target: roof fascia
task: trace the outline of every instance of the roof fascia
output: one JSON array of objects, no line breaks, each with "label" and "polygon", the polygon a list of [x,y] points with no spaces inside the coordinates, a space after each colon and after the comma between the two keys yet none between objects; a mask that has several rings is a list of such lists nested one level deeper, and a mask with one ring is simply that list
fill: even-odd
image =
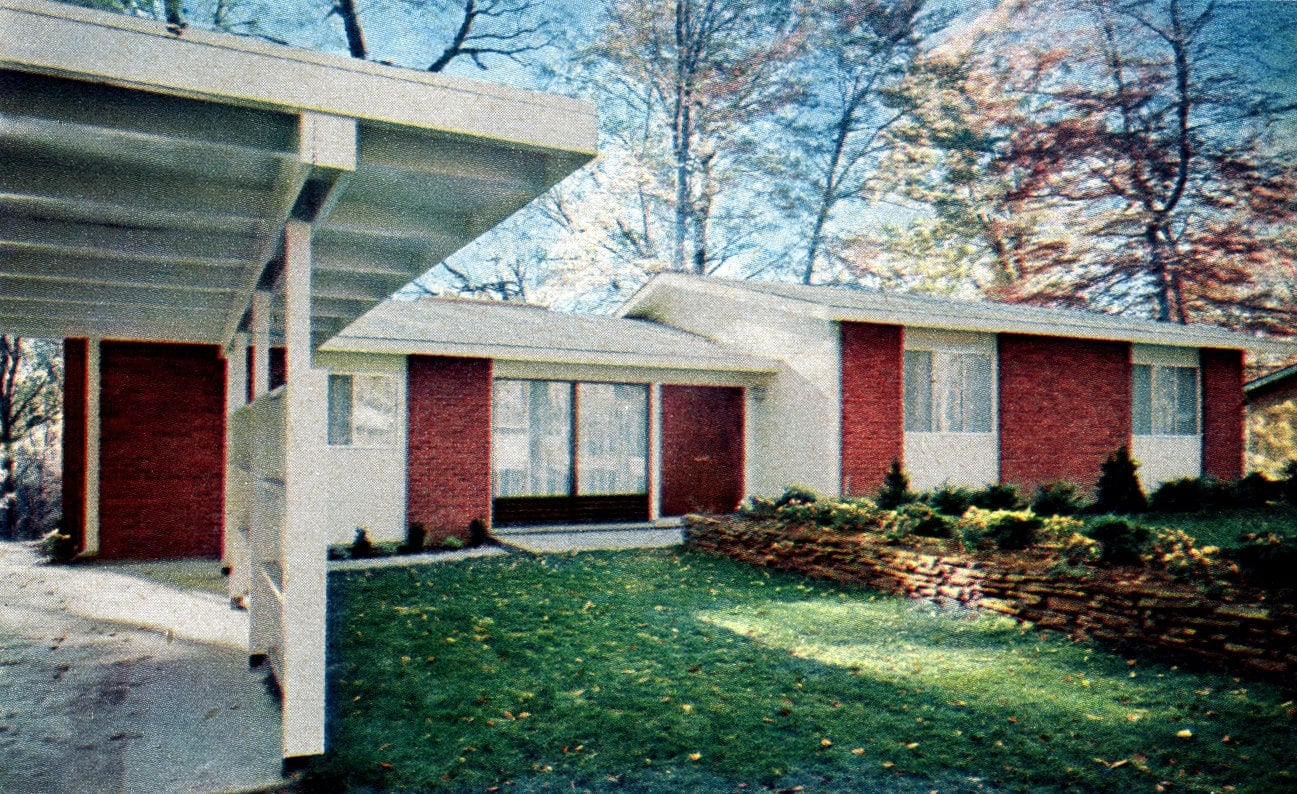
[{"label": "roof fascia", "polygon": [[226,103],[297,112],[305,110],[506,142],[529,148],[565,151],[591,158],[596,154],[597,130],[594,104],[585,101],[304,50],[243,37],[188,28],[174,35],[160,22],[39,0],[0,0],[0,67],[98,81],[128,87]]}]

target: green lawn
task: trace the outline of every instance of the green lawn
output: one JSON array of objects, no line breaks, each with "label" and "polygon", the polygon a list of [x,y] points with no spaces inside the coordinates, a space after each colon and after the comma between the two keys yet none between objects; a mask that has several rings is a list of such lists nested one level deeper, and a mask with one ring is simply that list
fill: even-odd
[{"label": "green lawn", "polygon": [[1223,510],[1194,513],[1152,513],[1136,517],[1138,521],[1149,525],[1174,527],[1181,529],[1196,539],[1199,545],[1216,545],[1226,549],[1240,545],[1242,535],[1246,533],[1274,533],[1282,536],[1297,537],[1297,508],[1286,506],[1271,506],[1263,508]]},{"label": "green lawn", "polygon": [[1288,697],[1271,686],[1214,675],[1192,674],[1023,629],[1005,619],[947,613],[866,590],[823,584],[697,554],[645,551],[539,558],[514,556],[402,569],[335,574],[331,579],[330,752],[311,775],[320,788],[557,790],[720,791],[801,786],[817,791],[1042,790],[1222,790],[1272,792],[1297,788],[1297,712]]}]

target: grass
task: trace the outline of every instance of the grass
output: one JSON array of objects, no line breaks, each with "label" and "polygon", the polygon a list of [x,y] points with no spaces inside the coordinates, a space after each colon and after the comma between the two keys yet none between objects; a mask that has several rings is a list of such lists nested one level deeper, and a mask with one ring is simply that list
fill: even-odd
[{"label": "grass", "polygon": [[1150,525],[1179,528],[1195,538],[1200,545],[1215,545],[1224,548],[1238,547],[1242,542],[1241,536],[1247,533],[1274,533],[1282,536],[1297,537],[1297,507],[1283,505],[1260,508],[1246,508],[1226,510],[1205,511],[1196,513],[1150,513],[1135,518],[1141,522]]},{"label": "grass", "polygon": [[820,583],[695,554],[645,550],[542,558],[511,556],[417,568],[335,574],[331,578],[330,751],[311,775],[317,787],[393,790],[548,790],[729,791],[763,786],[827,791],[1030,790],[1223,790],[1271,792],[1297,787],[1297,710],[1278,689],[1216,675],[1191,674],[1030,631],[1003,618],[947,613],[861,589]]}]

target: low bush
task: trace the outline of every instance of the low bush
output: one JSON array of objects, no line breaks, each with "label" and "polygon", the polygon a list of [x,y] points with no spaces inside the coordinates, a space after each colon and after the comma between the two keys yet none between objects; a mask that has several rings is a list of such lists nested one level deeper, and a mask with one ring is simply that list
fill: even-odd
[{"label": "low bush", "polygon": [[1297,569],[1297,537],[1280,535],[1272,532],[1260,533],[1249,533],[1243,536],[1243,543],[1229,553],[1243,580],[1260,586],[1281,589],[1293,589],[1297,584],[1294,574]]},{"label": "low bush", "polygon": [[40,547],[40,552],[49,562],[61,564],[71,562],[77,555],[77,544],[74,538],[69,534],[62,532],[62,521],[60,520],[59,527],[42,536]]},{"label": "low bush", "polygon": [[903,505],[885,516],[881,526],[885,538],[890,541],[904,540],[913,535],[934,538],[948,538],[953,536],[955,521],[936,511],[928,505],[920,502],[913,502]]},{"label": "low bush", "polygon": [[967,511],[958,523],[961,540],[966,548],[997,548],[1003,550],[1020,550],[1033,545],[1043,524],[1042,519],[1029,510],[987,510],[974,506]]},{"label": "low bush", "polygon": [[1057,551],[1070,567],[1098,562],[1101,552],[1101,547],[1099,543],[1083,533],[1085,525],[1082,520],[1066,516],[1055,516],[1043,517],[1041,527],[1037,534],[1037,542],[1041,547]]},{"label": "low bush", "polygon": [[877,495],[876,502],[879,507],[885,510],[894,510],[904,504],[913,502],[918,498],[917,494],[910,490],[908,476],[904,471],[899,459],[894,459],[884,477],[883,483]]},{"label": "low bush", "polygon": [[360,559],[369,558],[375,556],[376,551],[368,536],[366,529],[357,527],[353,541],[349,548],[350,555],[352,559]]},{"label": "low bush", "polygon": [[1183,478],[1163,483],[1155,490],[1149,500],[1150,509],[1157,512],[1172,513],[1181,513],[1240,508],[1260,508],[1283,497],[1283,482],[1271,480],[1259,472],[1254,472],[1236,481],[1222,481],[1209,476],[1198,478]]},{"label": "low bush", "polygon": [[974,495],[972,491],[959,487],[944,485],[926,495],[923,499],[936,510],[945,515],[957,518],[963,515],[973,503]]},{"label": "low bush", "polygon": [[1264,507],[1272,502],[1281,500],[1284,496],[1284,481],[1272,480],[1263,473],[1254,471],[1233,484],[1233,498],[1236,506],[1245,508],[1254,507]]},{"label": "low bush", "polygon": [[1099,512],[1126,514],[1143,512],[1147,507],[1147,500],[1136,474],[1139,464],[1131,458],[1128,447],[1122,445],[1118,450],[1110,455],[1101,466],[1101,474],[1097,483],[1094,509]]},{"label": "low bush", "polygon": [[1201,478],[1181,478],[1162,483],[1153,493],[1149,500],[1149,508],[1154,511],[1168,513],[1199,512],[1217,500],[1216,495],[1212,494],[1215,484]]},{"label": "low bush", "polygon": [[1030,506],[1032,511],[1040,516],[1070,516],[1082,512],[1086,506],[1086,501],[1075,485],[1066,481],[1060,480],[1043,484],[1036,489]]},{"label": "low bush", "polygon": [[852,533],[878,530],[881,519],[877,505],[869,499],[835,499],[821,498],[810,490],[800,486],[791,486],[779,498],[772,500],[757,496],[749,497],[740,507],[739,514],[743,517],[756,520],[775,520],[787,526],[814,526],[839,532]]},{"label": "low bush", "polygon": [[1152,539],[1152,534],[1148,528],[1124,518],[1113,516],[1107,516],[1096,519],[1088,526],[1085,534],[1102,545],[1098,562],[1105,565],[1140,565]]},{"label": "low bush", "polygon": [[407,534],[405,543],[398,548],[398,554],[414,554],[419,553],[424,550],[426,532],[423,524],[418,522],[410,522],[407,526]]},{"label": "low bush", "polygon": [[992,484],[972,493],[972,505],[983,510],[994,511],[1014,510],[1022,506],[1022,498],[1016,485],[1010,484]]},{"label": "low bush", "polygon": [[463,539],[455,535],[448,535],[442,539],[441,544],[442,548],[450,550],[456,550],[463,549],[466,545]]},{"label": "low bush", "polygon": [[1155,527],[1149,530],[1150,538],[1141,556],[1141,561],[1148,567],[1163,570],[1177,578],[1201,582],[1212,582],[1229,572],[1232,566],[1222,558],[1219,547],[1209,545],[1199,547],[1193,537],[1178,529],[1163,527]]}]

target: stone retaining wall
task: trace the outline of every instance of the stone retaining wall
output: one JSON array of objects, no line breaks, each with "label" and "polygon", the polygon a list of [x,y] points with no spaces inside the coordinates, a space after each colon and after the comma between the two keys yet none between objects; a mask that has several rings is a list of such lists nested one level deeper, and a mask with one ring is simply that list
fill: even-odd
[{"label": "stone retaining wall", "polygon": [[1297,674],[1297,606],[1265,603],[1264,594],[1235,591],[1221,597],[1207,597],[1198,588],[1173,581],[1159,572],[1136,569],[1093,570],[1085,579],[1052,571],[1054,559],[1043,552],[977,556],[947,553],[936,547],[914,548],[888,544],[875,536],[838,534],[811,528],[788,529],[775,524],[724,518],[688,516],[685,536],[688,547],[767,567],[839,582],[862,584],[890,593],[929,600],[942,605],[992,610],[1046,629],[1158,653],[1173,661],[1195,660],[1214,666],[1262,675],[1292,687]]}]

